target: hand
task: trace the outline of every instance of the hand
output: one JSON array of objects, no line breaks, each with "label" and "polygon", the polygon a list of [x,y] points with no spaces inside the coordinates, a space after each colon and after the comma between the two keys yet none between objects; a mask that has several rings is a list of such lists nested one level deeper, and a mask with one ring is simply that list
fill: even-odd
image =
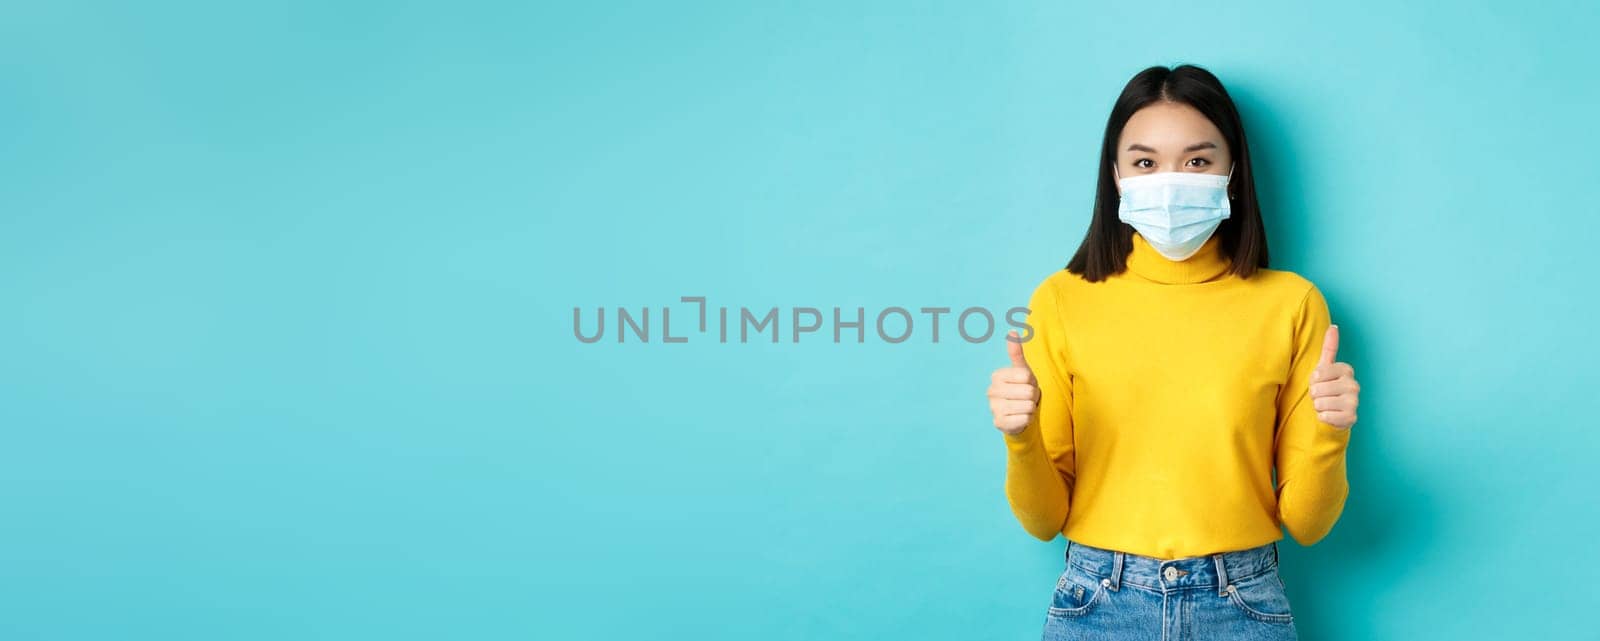
[{"label": "hand", "polygon": [[1032,415],[1036,411],[1040,393],[1036,380],[1024,357],[1020,339],[1014,331],[1009,333],[1006,340],[1011,366],[997,369],[993,372],[988,394],[996,428],[1008,435],[1019,434],[1026,429]]},{"label": "hand", "polygon": [[1326,333],[1319,363],[1312,374],[1309,386],[1310,395],[1319,420],[1338,428],[1350,428],[1356,421],[1360,387],[1354,377],[1353,367],[1346,363],[1335,361],[1339,338],[1338,325],[1330,325]]}]

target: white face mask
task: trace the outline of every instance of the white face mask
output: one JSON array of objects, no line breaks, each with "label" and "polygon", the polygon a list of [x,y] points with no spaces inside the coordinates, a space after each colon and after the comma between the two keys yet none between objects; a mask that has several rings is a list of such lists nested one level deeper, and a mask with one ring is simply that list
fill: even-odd
[{"label": "white face mask", "polygon": [[1163,172],[1123,178],[1117,173],[1120,190],[1119,219],[1133,227],[1164,257],[1176,261],[1187,259],[1198,251],[1210,237],[1223,220],[1230,216],[1231,210],[1227,189],[1234,168],[1230,167],[1228,176],[1185,172]]}]

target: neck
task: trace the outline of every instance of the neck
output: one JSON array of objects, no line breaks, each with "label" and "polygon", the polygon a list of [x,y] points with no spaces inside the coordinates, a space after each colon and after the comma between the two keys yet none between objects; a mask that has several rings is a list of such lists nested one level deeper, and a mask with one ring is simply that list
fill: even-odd
[{"label": "neck", "polygon": [[1225,277],[1231,265],[1231,261],[1221,253],[1219,237],[1213,234],[1195,254],[1181,261],[1174,261],[1160,254],[1142,235],[1135,231],[1132,238],[1133,248],[1127,259],[1128,272],[1149,281],[1166,284],[1188,284],[1205,282]]}]

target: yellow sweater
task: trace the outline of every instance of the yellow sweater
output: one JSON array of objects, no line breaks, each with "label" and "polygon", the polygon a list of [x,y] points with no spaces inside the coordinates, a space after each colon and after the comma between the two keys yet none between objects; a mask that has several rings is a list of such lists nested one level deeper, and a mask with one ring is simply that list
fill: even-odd
[{"label": "yellow sweater", "polygon": [[1031,296],[1029,322],[1034,334],[1024,345],[1024,355],[1040,386],[1041,400],[1030,424],[1018,435],[1004,435],[1008,453],[1006,493],[1013,511],[1027,532],[1047,542],[1059,533],[1076,542],[1170,560],[1246,548],[1282,539],[1280,524],[1303,546],[1324,538],[1341,514],[1347,495],[1346,454],[1351,431],[1318,420],[1307,386],[1331,318],[1324,297],[1310,281],[1289,271],[1263,269],[1246,280],[1227,272],[1229,265],[1214,235],[1197,254],[1181,262],[1164,258],[1135,232],[1127,270],[1095,284],[1063,269],[1046,278]]}]

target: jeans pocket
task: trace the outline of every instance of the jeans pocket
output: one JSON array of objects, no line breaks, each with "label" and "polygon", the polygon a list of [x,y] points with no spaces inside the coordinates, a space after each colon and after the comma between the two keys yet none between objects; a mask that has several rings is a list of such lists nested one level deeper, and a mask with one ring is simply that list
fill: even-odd
[{"label": "jeans pocket", "polygon": [[1048,614],[1055,617],[1080,617],[1089,613],[1104,599],[1109,579],[1086,570],[1074,564],[1068,563],[1058,580]]},{"label": "jeans pocket", "polygon": [[1241,580],[1232,581],[1226,588],[1230,602],[1246,615],[1255,620],[1270,623],[1288,624],[1293,622],[1293,615],[1282,580],[1275,565],[1272,569]]}]

